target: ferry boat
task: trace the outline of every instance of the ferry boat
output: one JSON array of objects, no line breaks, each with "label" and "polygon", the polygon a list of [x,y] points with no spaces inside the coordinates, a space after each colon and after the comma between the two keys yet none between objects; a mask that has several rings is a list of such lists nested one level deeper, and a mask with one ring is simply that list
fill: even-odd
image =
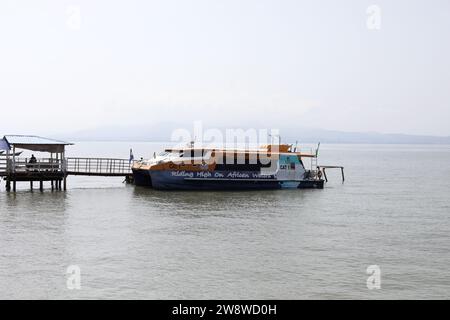
[{"label": "ferry boat", "polygon": [[[262,189],[324,188],[324,182],[320,170],[317,166],[317,152],[308,154],[296,152],[296,148],[289,144],[267,145],[254,149],[196,148],[192,144],[185,148],[171,148],[165,150],[151,159],[133,162],[132,169],[135,185],[150,187],[163,190],[207,190]],[[307,170],[303,162],[305,158],[311,158],[311,168]]]}]

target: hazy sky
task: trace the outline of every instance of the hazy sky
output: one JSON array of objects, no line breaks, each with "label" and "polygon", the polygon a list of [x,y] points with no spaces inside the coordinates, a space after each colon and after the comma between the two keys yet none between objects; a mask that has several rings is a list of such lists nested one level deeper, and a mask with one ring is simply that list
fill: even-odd
[{"label": "hazy sky", "polygon": [[[0,8],[0,133],[31,133],[64,132],[113,125],[151,124],[170,121],[190,123],[195,120],[202,120],[208,125],[281,128],[285,125],[323,128],[336,130],[443,135],[450,135],[450,0],[416,1],[343,1],[218,0],[110,1],[45,1],[1,0]],[[382,12],[379,16],[366,9],[375,3]]]}]

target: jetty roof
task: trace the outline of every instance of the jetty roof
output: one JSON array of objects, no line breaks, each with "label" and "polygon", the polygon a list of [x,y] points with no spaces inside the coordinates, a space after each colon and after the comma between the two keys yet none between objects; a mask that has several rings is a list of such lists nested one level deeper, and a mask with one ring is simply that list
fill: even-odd
[{"label": "jetty roof", "polygon": [[5,135],[3,139],[7,143],[9,149],[13,146],[18,148],[30,150],[34,151],[47,152],[63,152],[66,145],[72,145],[72,143],[38,136],[30,135]]}]

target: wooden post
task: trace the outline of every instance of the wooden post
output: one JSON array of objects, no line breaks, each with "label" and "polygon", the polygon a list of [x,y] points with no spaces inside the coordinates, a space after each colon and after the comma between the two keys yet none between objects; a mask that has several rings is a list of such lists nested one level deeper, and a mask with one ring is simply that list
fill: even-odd
[{"label": "wooden post", "polygon": [[67,181],[66,174],[63,179],[63,190],[66,191],[67,189]]},{"label": "wooden post", "polygon": [[65,175],[66,169],[66,164],[65,151],[65,147],[61,157],[62,159],[61,165],[61,169]]},{"label": "wooden post", "polygon": [[10,152],[9,148],[6,152],[6,171],[8,175],[10,174],[11,170],[10,156]]},{"label": "wooden post", "polygon": [[9,192],[11,191],[11,182],[9,177],[8,175],[6,182],[6,191]]},{"label": "wooden post", "polygon": [[328,182],[328,181],[325,168],[321,169],[323,170],[324,177],[326,182]]},{"label": "wooden post", "polygon": [[38,181],[40,182],[40,191],[43,191],[43,181],[42,180]]},{"label": "wooden post", "polygon": [[30,188],[32,192],[33,189],[33,181],[30,181]]},{"label": "wooden post", "polygon": [[15,147],[13,144],[13,159],[12,168],[12,172],[15,172],[16,168],[15,167]]},{"label": "wooden post", "polygon": [[345,181],[344,172],[344,167],[341,167],[342,181],[343,183]]},{"label": "wooden post", "polygon": [[14,177],[13,182],[13,192],[16,192],[16,181]]}]

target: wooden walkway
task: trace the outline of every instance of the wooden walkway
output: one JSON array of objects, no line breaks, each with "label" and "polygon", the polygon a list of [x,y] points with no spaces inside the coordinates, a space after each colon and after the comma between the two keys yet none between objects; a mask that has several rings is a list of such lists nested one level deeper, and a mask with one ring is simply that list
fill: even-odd
[{"label": "wooden walkway", "polygon": [[79,176],[124,177],[127,182],[132,182],[132,177],[131,162],[127,159],[105,158],[66,158],[62,161],[57,159],[39,159],[34,163],[30,163],[29,159],[19,158],[15,158],[14,161],[5,157],[0,157],[0,177],[4,177],[6,181],[6,190],[11,191],[11,185],[14,192],[16,189],[16,182],[30,182],[30,188],[33,189],[33,182],[39,182],[42,191],[44,181],[50,181],[52,190],[55,188],[61,190],[66,190],[66,180],[69,175]]},{"label": "wooden walkway", "polygon": [[131,166],[131,162],[127,159],[101,158],[66,158],[66,175],[89,176],[120,176],[127,177],[132,175]]}]

